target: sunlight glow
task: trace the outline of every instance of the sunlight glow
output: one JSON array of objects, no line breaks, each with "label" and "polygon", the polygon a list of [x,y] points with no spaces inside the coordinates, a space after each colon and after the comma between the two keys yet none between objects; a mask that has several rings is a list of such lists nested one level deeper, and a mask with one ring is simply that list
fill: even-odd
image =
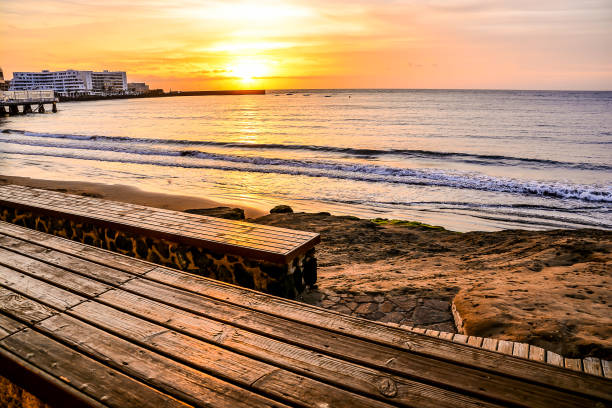
[{"label": "sunlight glow", "polygon": [[269,66],[266,62],[262,60],[248,59],[240,59],[233,64],[228,67],[228,71],[232,74],[230,75],[240,78],[244,82],[252,82],[256,79],[266,76],[270,72]]}]

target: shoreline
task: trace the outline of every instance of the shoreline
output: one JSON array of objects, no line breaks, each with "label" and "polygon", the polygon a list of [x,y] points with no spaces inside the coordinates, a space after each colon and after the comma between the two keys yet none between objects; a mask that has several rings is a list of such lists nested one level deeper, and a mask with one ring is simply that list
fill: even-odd
[{"label": "shoreline", "polygon": [[[232,206],[232,204],[212,200],[205,198],[185,195],[167,194],[142,190],[136,187],[119,184],[108,184],[93,182],[48,180],[17,176],[9,176],[0,174],[0,185],[13,184],[35,188],[39,188],[73,194],[82,195],[134,204],[161,208],[178,211],[184,211],[188,209],[209,208],[224,206]],[[251,207],[241,206],[247,218],[254,218],[266,215],[264,211]]]},{"label": "shoreline", "polygon": [[[568,357],[597,357],[612,360],[612,295],[608,289],[612,283],[612,232],[592,229],[539,231],[517,230],[460,233],[416,223],[373,220],[349,216],[335,216],[326,212],[269,214],[262,210],[241,207],[245,210],[247,221],[286,228],[320,233],[323,241],[316,247],[319,266],[317,288],[303,294],[301,301],[333,310],[382,322],[449,332],[456,331],[451,308],[452,302],[461,316],[464,334],[532,344]],[[234,205],[204,198],[149,192],[130,186],[87,182],[42,180],[32,178],[0,175],[0,184],[15,184],[181,211]]]}]

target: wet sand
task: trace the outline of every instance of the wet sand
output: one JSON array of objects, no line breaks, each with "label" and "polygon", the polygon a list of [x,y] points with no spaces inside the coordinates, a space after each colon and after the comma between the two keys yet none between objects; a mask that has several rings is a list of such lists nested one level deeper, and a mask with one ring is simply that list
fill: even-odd
[{"label": "wet sand", "polygon": [[[409,224],[377,223],[354,217],[333,216],[326,213],[264,214],[252,209],[245,209],[250,221],[270,225],[317,232],[322,235],[322,243],[316,248],[319,267],[318,289],[304,294],[304,301],[359,316],[379,320],[447,331],[454,331],[449,307],[453,301],[463,321],[465,334],[530,343],[570,357],[595,356],[612,360],[612,293],[609,288],[612,281],[612,232],[591,229],[540,231],[513,230],[461,233]],[[215,207],[223,204],[204,199],[144,192],[130,187],[71,182],[59,182],[0,176],[0,182],[19,184],[177,210]]]}]

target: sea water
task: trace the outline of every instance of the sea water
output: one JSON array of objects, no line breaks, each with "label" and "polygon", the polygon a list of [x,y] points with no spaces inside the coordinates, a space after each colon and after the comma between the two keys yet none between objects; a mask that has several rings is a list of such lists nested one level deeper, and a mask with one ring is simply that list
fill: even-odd
[{"label": "sea water", "polygon": [[264,95],[221,96],[195,96],[60,103],[58,113],[36,114],[0,118],[0,174],[129,185],[152,191],[201,196],[225,203],[268,209],[277,204],[288,204],[298,211],[326,211],[336,214],[415,220],[459,231],[517,228],[536,229],[569,228],[612,228],[612,92],[437,90],[273,90]]}]

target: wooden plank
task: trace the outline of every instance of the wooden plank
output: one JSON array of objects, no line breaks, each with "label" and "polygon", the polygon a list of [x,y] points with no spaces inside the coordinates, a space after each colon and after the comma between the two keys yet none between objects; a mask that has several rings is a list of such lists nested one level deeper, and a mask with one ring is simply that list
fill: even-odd
[{"label": "wooden plank", "polygon": [[[0,314],[0,340],[26,327],[25,325],[7,316]],[[0,289],[0,311],[6,307],[1,305],[5,300],[3,297],[3,289]]]},{"label": "wooden plank", "polygon": [[582,371],[582,361],[579,359],[573,359],[565,358],[564,361],[565,368],[567,368],[576,371]]},{"label": "wooden plank", "polygon": [[411,330],[411,331],[421,334],[425,334],[426,329],[422,328],[413,327]]},{"label": "wooden plank", "polygon": [[529,354],[529,345],[525,343],[521,343],[515,342],[513,350],[513,355],[518,357],[527,359]]},{"label": "wooden plank", "polygon": [[6,222],[0,221],[0,233],[4,236],[13,238],[35,244],[42,247],[55,250],[118,270],[138,275],[149,271],[159,266],[159,265],[129,257],[106,250],[90,246],[84,245],[68,239],[48,234]]},{"label": "wooden plank", "polygon": [[111,288],[111,286],[92,280],[56,266],[50,265],[29,257],[1,248],[0,249],[0,265],[10,268],[29,275],[39,280],[43,280],[47,282],[51,282],[56,286],[60,286],[56,283],[62,282],[62,289],[75,290],[93,296],[95,296]]},{"label": "wooden plank", "polygon": [[468,344],[476,347],[480,347],[483,341],[483,338],[481,337],[473,336],[469,336],[467,343]]},{"label": "wooden plank", "polygon": [[448,340],[452,340],[453,336],[454,338],[454,333],[444,332],[442,333],[441,333],[439,337],[442,339]]},{"label": "wooden plank", "polygon": [[513,342],[503,340],[499,340],[498,344],[498,348],[497,351],[508,355],[512,355],[514,344]]},{"label": "wooden plank", "polygon": [[560,367],[564,367],[564,361],[563,357],[558,354],[555,353],[547,350],[546,355],[546,362],[549,364],[554,365]]},{"label": "wooden plank", "polygon": [[[45,406],[79,408],[107,408],[109,407],[89,397],[83,393],[69,386],[64,382],[29,363],[20,357],[0,346],[0,372],[5,379],[13,386],[22,388],[40,400]],[[16,402],[15,407],[40,407],[39,403],[26,396],[27,400]]]},{"label": "wooden plank", "polygon": [[[199,315],[212,318],[242,329],[277,339],[335,357],[368,365],[384,371],[389,371],[397,375],[418,379],[443,387],[448,387],[515,403],[522,399],[529,398],[534,406],[538,405],[545,406],[551,403],[550,398],[557,398],[556,403],[562,403],[568,396],[555,396],[553,391],[507,379],[496,374],[487,373],[465,367],[461,368],[462,376],[448,375],[458,369],[454,364],[411,353],[399,352],[395,349],[338,334],[332,334],[323,330],[238,307],[187,292],[176,290],[138,278],[127,283],[121,288],[156,301],[162,300],[166,303]],[[103,302],[116,305],[120,302],[113,290],[99,297]],[[122,309],[127,310],[131,302],[126,302]],[[509,392],[510,383],[515,391]]]},{"label": "wooden plank", "polygon": [[[133,359],[145,355],[150,357],[151,363],[134,375],[144,380],[151,376],[163,377],[164,384],[155,384],[156,388],[167,390],[160,387],[169,385],[166,381],[173,377],[170,385],[174,388],[191,387],[204,381],[203,372],[210,373],[213,377],[226,381],[230,381],[243,387],[264,393],[277,399],[291,404],[304,405],[314,404],[336,406],[343,403],[349,406],[362,407],[387,405],[286,371],[245,357],[163,328],[106,307],[106,312],[88,316],[109,331],[129,339],[152,350],[147,352],[143,349],[139,352],[129,349],[134,348],[134,344],[127,344],[116,337],[71,318],[58,316],[43,321],[38,326],[50,331],[56,336],[78,348],[86,346],[90,353],[94,353],[100,357],[109,358],[108,364],[112,366],[122,366],[125,373],[141,364]],[[228,393],[234,404],[242,402],[241,406],[251,406],[258,401],[257,395],[228,384],[224,387],[217,385],[211,387],[214,391]],[[172,356],[172,360],[162,359],[160,355]],[[186,372],[192,373],[187,377]],[[201,398],[205,401],[209,398]]]},{"label": "wooden plank", "polygon": [[612,399],[612,392],[603,380],[547,365],[535,365],[531,362],[516,358],[510,358],[487,350],[460,346],[444,340],[423,336],[377,323],[297,302],[262,294],[251,290],[234,286],[160,267],[142,275],[144,277],[195,293],[199,293],[237,305],[240,305],[275,316],[343,334],[359,339],[363,339],[469,366],[513,376],[563,389],[573,390],[582,394],[600,398]]},{"label": "wooden plank", "polygon": [[584,372],[594,375],[599,376],[603,376],[601,361],[599,358],[588,357],[583,359],[583,364]]},{"label": "wooden plank", "polygon": [[497,339],[489,338],[484,338],[482,345],[483,348],[488,350],[495,351],[497,350],[498,341]]},{"label": "wooden plank", "polygon": [[[101,295],[99,300],[121,310],[135,314],[162,325],[167,328],[187,334],[214,344],[218,344],[247,356],[330,383],[334,385],[349,388],[353,391],[379,398],[384,397],[392,402],[410,405],[417,399],[420,406],[470,406],[483,403],[462,395],[396,376],[390,376],[385,372],[364,367],[297,346],[243,330],[230,325],[206,319],[196,314],[187,312],[125,291],[114,290]],[[100,306],[86,303],[75,308],[75,314],[81,316],[83,309],[88,308],[88,314],[95,313]],[[329,346],[327,337],[319,337],[319,341]],[[368,353],[368,350],[358,350],[357,353]]]},{"label": "wooden plank", "polygon": [[118,371],[111,369],[64,346],[46,336],[28,329],[1,341],[0,346],[21,357],[27,361],[60,381],[99,402],[110,407],[125,408],[151,407],[184,408],[189,406],[142,383],[134,380]]},{"label": "wooden plank", "polygon": [[[25,263],[34,265],[34,268],[40,267],[42,269],[35,269],[34,273],[41,270],[48,269],[48,266],[41,266],[41,261],[59,268],[78,273],[112,285],[118,285],[134,277],[135,275],[117,270],[109,267],[90,262],[74,256],[25,241],[20,240],[10,237],[0,235],[0,264],[17,268],[21,268]],[[108,289],[108,286],[101,286],[102,291]],[[5,249],[9,249],[18,254],[12,254]],[[6,258],[3,258],[4,254],[8,254]],[[32,258],[29,260],[24,258],[26,257]]]},{"label": "wooden plank", "polygon": [[466,344],[468,339],[468,336],[462,334],[456,333],[453,337],[453,342],[462,344]]},{"label": "wooden plank", "polygon": [[84,298],[40,280],[35,279],[27,275],[5,267],[0,265],[0,285],[17,293],[33,298],[46,305],[56,308],[60,310],[64,310],[85,300]]},{"label": "wooden plank", "polygon": [[27,298],[9,289],[0,286],[0,310],[4,315],[0,315],[4,317],[3,324],[7,333],[12,333],[19,330],[20,326],[13,323],[14,319],[24,322],[32,324],[47,318],[56,313],[53,309]]},{"label": "wooden plank", "polygon": [[531,345],[529,345],[529,359],[534,360],[534,361],[545,362],[546,358],[545,357],[545,351],[543,348]]},{"label": "wooden plank", "polygon": [[425,335],[426,334],[433,337],[439,337],[440,333],[441,332],[434,330],[428,329],[425,331]]},{"label": "wooden plank", "polygon": [[612,362],[611,362],[607,360],[602,360],[602,366],[603,376],[606,378],[612,379]]}]

